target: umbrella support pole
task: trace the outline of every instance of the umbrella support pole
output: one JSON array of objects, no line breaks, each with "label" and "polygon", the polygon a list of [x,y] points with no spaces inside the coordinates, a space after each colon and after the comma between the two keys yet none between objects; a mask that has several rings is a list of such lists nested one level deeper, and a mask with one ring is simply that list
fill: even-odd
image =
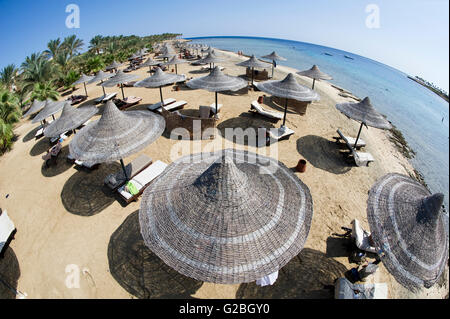
[{"label": "umbrella support pole", "polygon": [[125,99],[123,87],[123,85],[121,82],[121,88],[123,99]]},{"label": "umbrella support pole", "polygon": [[315,82],[315,78],[313,78],[312,90],[313,88],[314,90]]},{"label": "umbrella support pole", "polygon": [[124,174],[126,183],[129,179],[125,168],[125,167],[124,163],[122,159],[120,159],[120,161]]},{"label": "umbrella support pole", "polygon": [[356,150],[357,143],[359,139],[363,125],[364,125],[362,122],[357,136],[357,137],[355,141],[354,147]]},{"label": "umbrella support pole", "polygon": [[287,110],[288,99],[286,98],[285,102],[285,106],[284,115],[283,122],[282,126],[284,127],[285,125]]},{"label": "umbrella support pole", "polygon": [[[106,96],[106,94],[104,86],[102,86],[103,91],[105,98]],[[103,83],[103,81],[100,82]]]},{"label": "umbrella support pole", "polygon": [[53,114],[52,117],[54,121],[55,119],[54,115]]},{"label": "umbrella support pole", "polygon": [[178,74],[177,71],[177,65],[175,63],[175,68],[176,74]]},{"label": "umbrella support pole", "polygon": [[252,87],[254,84],[254,69],[252,66]]},{"label": "umbrella support pole", "polygon": [[215,117],[217,117],[218,105],[218,94],[219,93],[215,92]]},{"label": "umbrella support pole", "polygon": [[88,96],[86,87],[86,83],[84,82],[83,82],[86,96]]},{"label": "umbrella support pole", "polygon": [[272,64],[272,78],[273,80],[274,72],[274,64]]},{"label": "umbrella support pole", "polygon": [[161,106],[162,108],[164,106],[164,102],[162,92],[162,87],[160,86],[159,88],[160,92]]}]

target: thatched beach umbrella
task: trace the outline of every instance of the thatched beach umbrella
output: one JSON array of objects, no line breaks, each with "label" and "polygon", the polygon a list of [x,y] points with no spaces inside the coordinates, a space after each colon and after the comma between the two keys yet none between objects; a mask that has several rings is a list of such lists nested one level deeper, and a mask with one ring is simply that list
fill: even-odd
[{"label": "thatched beach umbrella", "polygon": [[29,116],[39,111],[45,106],[46,102],[47,101],[40,101],[36,99],[35,99],[29,109],[22,117],[24,118]]},{"label": "thatched beach umbrella", "polygon": [[216,55],[214,52],[209,52],[206,57],[201,59],[195,62],[198,63],[202,64],[200,63],[210,64],[210,70],[211,68],[211,64],[212,64],[214,68],[214,63],[216,63],[223,62],[224,60]]},{"label": "thatched beach umbrella", "polygon": [[293,99],[299,101],[307,102],[316,101],[320,99],[318,93],[304,86],[299,84],[295,78],[293,73],[289,73],[283,80],[270,80],[254,84],[260,90],[281,98],[285,98],[285,104],[284,117],[282,126],[284,127],[286,118],[288,99]]},{"label": "thatched beach umbrella", "polygon": [[100,119],[87,125],[76,134],[69,145],[70,155],[78,160],[95,163],[106,162],[120,160],[126,179],[128,178],[123,161],[124,158],[133,154],[141,150],[157,139],[163,133],[165,126],[165,121],[162,116],[146,111],[120,111],[111,100],[107,102]]},{"label": "thatched beach umbrella", "polygon": [[183,157],[169,165],[165,170],[144,192],[139,213],[141,231],[145,244],[168,265],[182,274],[202,281],[225,284],[251,282],[277,271],[285,265],[302,250],[309,232],[313,211],[313,205],[309,189],[290,169],[275,159],[249,152],[231,149],[210,153],[200,153]]},{"label": "thatched beach umbrella", "polygon": [[47,118],[48,117],[52,116],[53,120],[55,119],[54,114],[58,112],[63,108],[65,104],[70,103],[67,101],[58,101],[46,100],[46,102],[44,108],[36,115],[32,121],[32,123],[36,123],[41,121]]},{"label": "thatched beach umbrella", "polygon": [[411,290],[415,290],[423,287],[428,288],[434,285],[441,275],[447,263],[448,257],[448,229],[444,222],[444,214],[442,208],[443,199],[444,195],[440,193],[432,194],[420,183],[407,176],[395,173],[390,173],[377,180],[369,192],[367,211],[371,234],[376,246],[380,249],[380,258],[387,269],[396,279],[399,283]]},{"label": "thatched beach umbrella", "polygon": [[236,91],[243,88],[247,86],[247,82],[241,78],[227,75],[222,72],[217,65],[209,75],[192,79],[185,84],[192,89],[203,89],[211,92],[215,92],[215,104],[216,110],[215,114],[217,114],[217,110],[218,104],[217,98],[218,92],[225,91]]},{"label": "thatched beach umbrella", "polygon": [[182,64],[187,63],[187,61],[182,59],[179,59],[175,54],[169,61],[164,63],[164,65],[175,65],[176,75],[177,73],[177,64]]},{"label": "thatched beach umbrella", "polygon": [[[108,79],[116,74],[114,73],[106,73],[101,70],[87,83],[95,83],[100,82],[100,84],[103,83],[104,80]],[[104,87],[102,86],[103,91],[104,95],[105,97],[106,95],[106,93]]]},{"label": "thatched beach umbrella", "polygon": [[297,72],[297,74],[308,77],[313,79],[312,89],[314,89],[315,80],[317,79],[326,80],[330,80],[333,78],[328,74],[321,72],[317,66],[318,65],[313,65],[313,67],[311,69],[303,71]]},{"label": "thatched beach umbrella", "polygon": [[253,72],[254,74],[254,68],[266,68],[268,65],[268,63],[259,61],[253,54],[250,59],[236,64],[238,66],[250,67],[251,68],[252,76],[252,86],[254,77]]},{"label": "thatched beach umbrella", "polygon": [[136,87],[155,88],[159,88],[161,101],[161,106],[164,106],[164,102],[162,92],[162,86],[173,83],[179,82],[185,80],[185,76],[181,75],[166,73],[164,72],[158,67],[153,75],[147,78],[137,82],[133,85]]},{"label": "thatched beach umbrella", "polygon": [[371,104],[370,99],[367,97],[360,102],[356,103],[346,103],[336,104],[336,108],[345,115],[353,120],[361,122],[361,124],[355,143],[355,147],[356,147],[363,125],[383,129],[389,129],[393,126],[378,112],[375,109]]},{"label": "thatched beach umbrella", "polygon": [[77,85],[83,83],[85,91],[86,96],[88,96],[87,90],[86,87],[86,83],[88,83],[95,77],[91,76],[88,76],[84,74],[82,74],[80,78],[77,81],[73,83],[73,85]]},{"label": "thatched beach umbrella", "polygon": [[70,130],[74,130],[98,113],[97,107],[91,105],[75,108],[69,103],[65,103],[60,117],[51,123],[44,131],[44,135],[51,138],[56,137]]},{"label": "thatched beach umbrella", "polygon": [[108,71],[116,69],[122,65],[122,64],[119,63],[115,61],[114,61],[104,69],[107,71]]},{"label": "thatched beach umbrella", "polygon": [[129,82],[137,79],[139,76],[135,74],[125,73],[121,70],[119,70],[114,76],[110,78],[106,81],[102,83],[102,86],[107,87],[112,87],[117,85],[120,84],[121,89],[123,97],[123,99],[125,99],[123,87],[123,83]]},{"label": "thatched beach umbrella", "polygon": [[286,61],[287,59],[278,55],[274,50],[272,53],[268,55],[262,56],[262,58],[266,58],[272,60],[272,79],[273,77],[274,71],[274,67],[276,67],[276,61]]},{"label": "thatched beach umbrella", "polygon": [[161,64],[161,62],[159,61],[151,60],[153,59],[149,58],[140,66],[149,66],[149,70],[151,73],[151,67],[157,65]]}]

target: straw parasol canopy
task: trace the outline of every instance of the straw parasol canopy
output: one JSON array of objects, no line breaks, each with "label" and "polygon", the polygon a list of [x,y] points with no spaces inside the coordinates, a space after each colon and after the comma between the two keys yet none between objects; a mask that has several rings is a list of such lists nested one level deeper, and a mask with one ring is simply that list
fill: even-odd
[{"label": "straw parasol canopy", "polygon": [[182,59],[179,59],[176,55],[172,57],[169,61],[164,63],[164,65],[175,65],[176,75],[177,73],[177,64],[182,64],[187,63],[187,61]]},{"label": "straw parasol canopy", "polygon": [[112,87],[117,85],[120,84],[121,89],[123,97],[123,99],[125,99],[123,87],[123,83],[124,83],[136,80],[139,76],[135,74],[125,73],[121,70],[119,70],[114,76],[110,78],[106,81],[102,83],[102,86],[108,87]]},{"label": "straw parasol canopy", "polygon": [[355,143],[355,148],[360,135],[363,125],[377,128],[382,129],[391,129],[392,125],[373,107],[368,96],[360,102],[356,103],[344,103],[336,104],[336,108],[345,115],[353,120],[361,122],[361,125]]},{"label": "straw parasol canopy", "polygon": [[106,105],[100,119],[87,125],[76,134],[69,145],[70,154],[75,158],[82,161],[97,163],[120,160],[127,180],[128,179],[122,159],[135,153],[141,150],[154,141],[163,133],[165,126],[165,121],[162,116],[146,111],[120,111],[110,99]]},{"label": "straw parasol canopy", "polygon": [[274,61],[286,61],[287,59],[278,55],[274,50],[272,53],[268,55],[262,56],[262,58],[264,58],[272,60],[272,79],[273,77],[274,71],[274,67],[276,67],[276,62]]},{"label": "straw parasol canopy", "polygon": [[52,116],[54,120],[54,114],[58,112],[63,108],[65,104],[69,104],[69,102],[67,101],[54,101],[47,99],[44,108],[36,115],[32,121],[32,123],[36,123],[41,121],[51,116]]},{"label": "straw parasol canopy", "polygon": [[259,61],[253,54],[250,59],[247,60],[236,64],[238,66],[250,67],[252,70],[252,86],[254,77],[253,72],[254,74],[254,68],[264,68],[268,67],[268,63]]},{"label": "straw parasol canopy", "polygon": [[381,250],[381,259],[384,265],[400,284],[413,291],[422,287],[428,288],[434,285],[441,275],[446,265],[448,258],[448,229],[445,225],[442,207],[444,195],[439,193],[432,195],[423,185],[407,176],[395,173],[390,173],[377,180],[369,192],[367,211],[369,224],[374,242]]},{"label": "straw parasol canopy", "polygon": [[231,149],[210,153],[200,153],[183,157],[169,165],[165,170],[144,192],[139,213],[141,231],[145,244],[160,258],[167,264],[182,274],[202,281],[225,284],[234,284],[254,281],[280,269],[301,251],[308,236],[313,212],[313,204],[309,189],[290,169],[275,159],[249,152]]},{"label": "straw parasol canopy", "polygon": [[70,130],[74,130],[98,113],[97,107],[90,105],[77,108],[73,107],[70,103],[65,103],[60,117],[51,123],[44,131],[44,135],[48,137],[56,137]]},{"label": "straw parasol canopy", "polygon": [[86,87],[86,83],[88,83],[95,77],[91,76],[88,76],[84,74],[82,74],[80,78],[75,82],[74,81],[73,85],[77,85],[83,83],[86,95],[87,96],[88,96]]},{"label": "straw parasol canopy", "polygon": [[254,84],[260,90],[281,98],[286,98],[285,109],[283,123],[283,127],[285,124],[286,116],[288,99],[293,99],[299,101],[316,101],[320,99],[318,93],[302,85],[298,84],[293,73],[289,73],[283,80],[270,80]]},{"label": "straw parasol canopy", "polygon": [[[115,75],[114,73],[106,73],[101,70],[87,83],[96,83],[98,82],[103,83],[104,80],[109,78]],[[103,92],[106,97],[106,93],[104,88],[102,85]]]},{"label": "straw parasol canopy", "polygon": [[36,99],[35,99],[29,109],[22,117],[24,118],[29,116],[39,111],[45,106],[46,102],[47,101],[40,101]]},{"label": "straw parasol canopy", "polygon": [[116,69],[121,66],[121,64],[115,61],[114,61],[104,69],[107,71],[111,70]]},{"label": "straw parasol canopy", "polygon": [[187,86],[193,89],[202,89],[207,90],[211,92],[215,92],[216,113],[217,115],[217,93],[223,91],[236,91],[243,88],[247,86],[247,82],[241,78],[227,75],[222,72],[217,65],[210,74],[206,76],[196,78],[191,80],[186,83]]},{"label": "straw parasol canopy", "polygon": [[313,66],[311,69],[303,71],[297,72],[297,74],[308,77],[313,79],[312,89],[314,89],[315,80],[317,79],[326,80],[331,80],[332,78],[331,76],[327,74],[322,72],[317,66],[318,65],[313,65]]},{"label": "straw parasol canopy", "polygon": [[209,52],[206,57],[201,59],[195,62],[202,64],[200,63],[209,63],[211,69],[211,64],[217,63],[219,62],[223,62],[224,60],[216,55],[212,52]]},{"label": "straw parasol canopy", "polygon": [[178,82],[183,81],[186,79],[185,75],[181,75],[166,73],[164,72],[158,67],[153,75],[149,77],[135,83],[134,86],[136,87],[155,88],[159,87],[160,91],[160,96],[162,105],[164,105],[163,101],[162,90],[162,86],[169,84]]}]

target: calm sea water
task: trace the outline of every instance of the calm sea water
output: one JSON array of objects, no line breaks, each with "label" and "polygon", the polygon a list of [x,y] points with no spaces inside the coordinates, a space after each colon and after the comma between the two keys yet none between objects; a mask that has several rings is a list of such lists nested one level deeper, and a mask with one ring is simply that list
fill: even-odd
[{"label": "calm sea water", "polygon": [[[212,46],[217,48],[236,52],[241,49],[246,55],[254,54],[257,58],[275,51],[288,60],[276,62],[280,65],[284,65],[301,70],[309,69],[314,63],[324,72],[330,74],[333,78],[330,82],[350,91],[357,96],[362,98],[368,95],[376,109],[387,116],[390,121],[402,132],[409,145],[417,153],[411,161],[412,165],[422,174],[431,191],[444,193],[447,212],[449,205],[449,104],[434,93],[411,80],[407,78],[407,74],[379,62],[348,52],[328,47],[301,42],[287,40],[267,38],[238,37],[189,38],[196,42]],[[351,56],[354,60],[343,57],[344,55]]]}]

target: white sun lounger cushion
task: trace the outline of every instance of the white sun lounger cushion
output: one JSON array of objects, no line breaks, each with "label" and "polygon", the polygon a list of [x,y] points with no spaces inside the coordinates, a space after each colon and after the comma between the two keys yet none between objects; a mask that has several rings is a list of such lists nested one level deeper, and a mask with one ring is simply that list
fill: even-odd
[{"label": "white sun lounger cushion", "polygon": [[9,217],[6,210],[3,210],[1,215],[0,216],[0,253],[2,252],[5,245],[11,235],[14,231],[15,230],[15,226],[11,219]]},{"label": "white sun lounger cushion", "polygon": [[252,101],[251,105],[256,111],[258,113],[264,116],[275,119],[280,120],[283,118],[283,114],[279,112],[268,111],[263,108],[257,101]]},{"label": "white sun lounger cushion", "polygon": [[[212,113],[215,114],[216,110],[216,106],[215,108],[216,104],[214,103],[213,103],[209,106],[210,108]],[[217,107],[217,112],[220,112],[220,110],[222,106],[223,105],[219,103]]]},{"label": "white sun lounger cushion", "polygon": [[386,283],[362,284],[353,284],[345,278],[340,278],[336,281],[335,290],[335,299],[387,299],[388,292],[388,288]]},{"label": "white sun lounger cushion", "polygon": [[263,287],[269,285],[273,285],[277,279],[278,277],[278,271],[274,272],[261,278],[257,280],[256,281],[256,285]]},{"label": "white sun lounger cushion", "polygon": [[[188,103],[185,101],[179,101],[172,103],[168,105],[164,106],[164,108],[166,111],[170,111],[175,110],[181,108],[182,108]],[[162,113],[162,109],[161,107],[156,110],[160,113]]]},{"label": "white sun lounger cushion", "polygon": [[358,152],[353,149],[352,151],[355,162],[357,166],[368,166],[370,162],[372,162],[375,160],[371,154],[367,152]]},{"label": "white sun lounger cushion", "polygon": [[364,230],[360,225],[359,221],[355,218],[352,222],[352,234],[351,236],[355,239],[355,243],[358,248],[364,251],[375,253],[377,252],[377,248],[372,246],[371,246],[369,238],[370,237],[370,233]]},{"label": "white sun lounger cushion", "polygon": [[96,99],[95,102],[101,102],[101,101],[105,102],[113,98],[117,95],[117,92],[113,92],[115,93],[110,93],[106,95],[104,95]]},{"label": "white sun lounger cushion", "polygon": [[[355,144],[356,138],[345,136],[338,128],[337,132],[343,140],[350,148],[354,148],[355,146]],[[356,147],[364,147],[366,146],[366,142],[363,139],[359,138],[357,143]]]},{"label": "white sun lounger cushion", "polygon": [[[149,166],[141,172],[134,177],[131,181],[136,187],[139,191],[151,182],[164,171],[167,166],[167,164],[161,161],[157,160],[157,161]],[[118,191],[124,198],[129,199],[133,196],[128,192],[124,190],[126,185],[122,185],[118,190]]]},{"label": "white sun lounger cushion", "polygon": [[[161,102],[159,102],[148,106],[147,108],[152,111],[154,111],[161,107]],[[175,102],[177,100],[173,98],[166,98],[168,99],[164,99],[164,105],[168,105]]]}]

